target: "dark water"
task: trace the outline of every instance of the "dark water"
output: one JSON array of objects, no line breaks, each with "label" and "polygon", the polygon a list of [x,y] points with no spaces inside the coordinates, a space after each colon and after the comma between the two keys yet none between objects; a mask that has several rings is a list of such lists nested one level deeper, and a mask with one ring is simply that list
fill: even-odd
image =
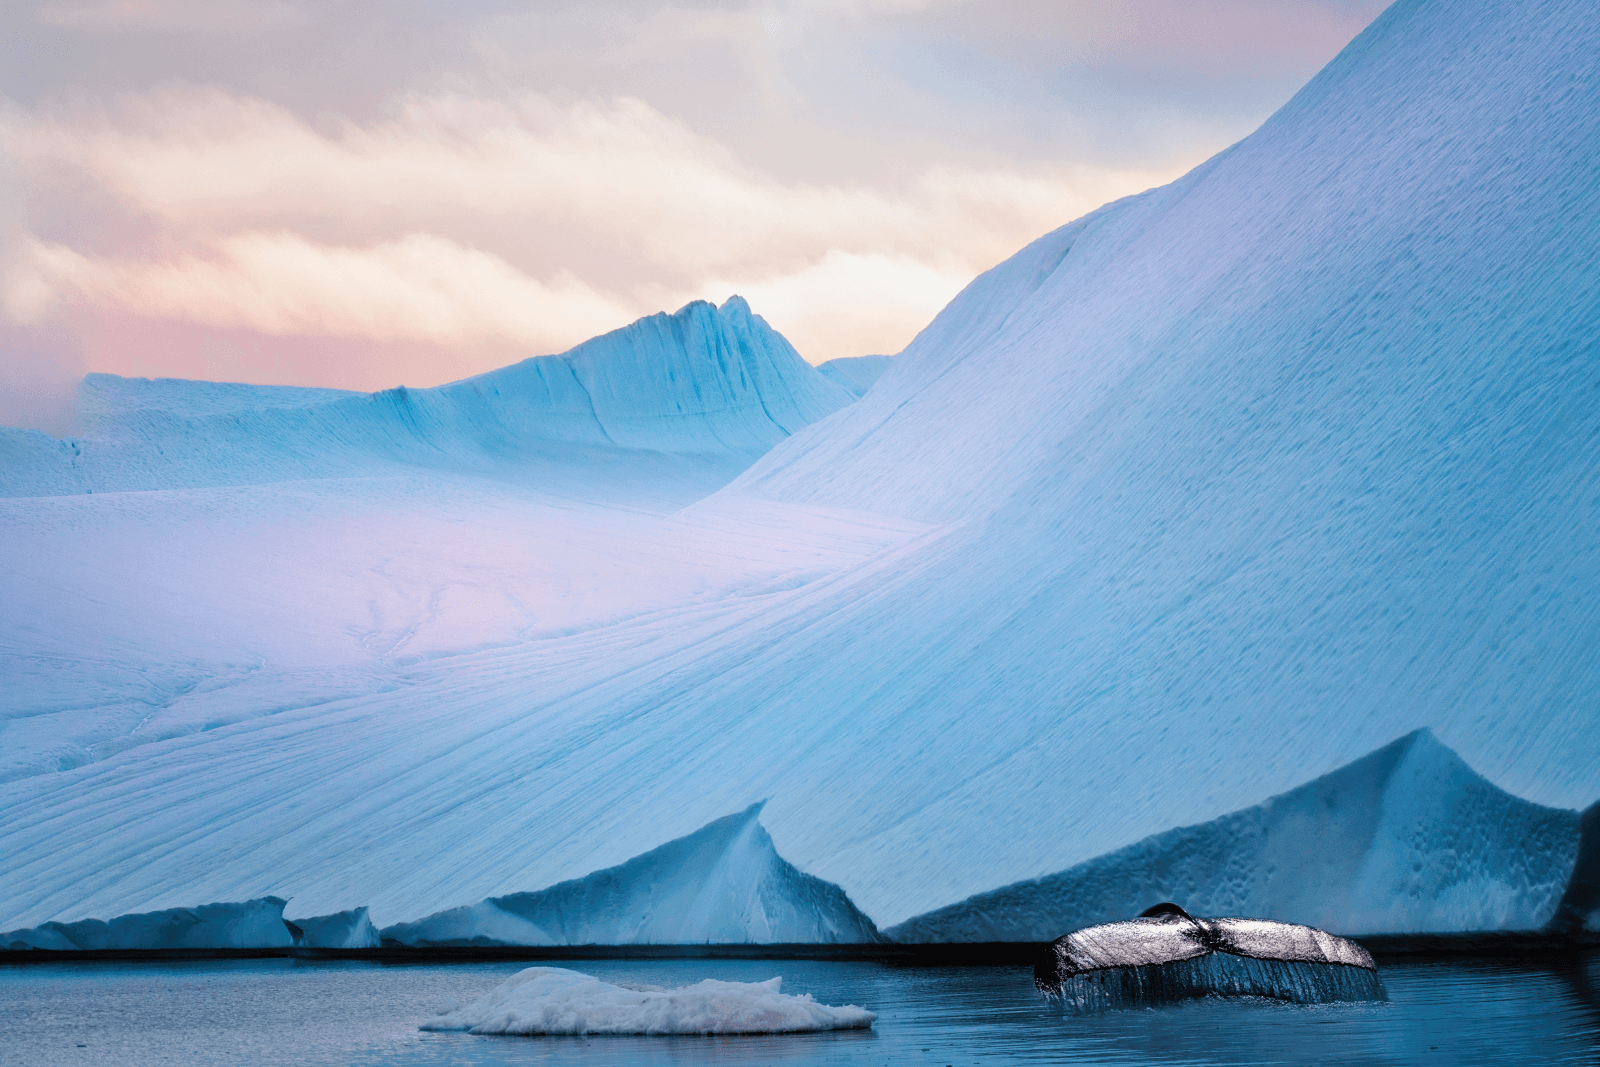
[{"label": "dark water", "polygon": [[378,1065],[758,1065],[861,1064],[1001,1067],[1010,1064],[1375,1064],[1480,1065],[1600,1063],[1600,956],[1572,964],[1404,962],[1383,967],[1389,1003],[1311,1007],[1209,1000],[1170,1008],[1074,1016],[1036,996],[1026,968],[915,968],[876,964],[793,961],[585,961],[570,966],[609,980],[679,986],[709,977],[752,982],[783,974],[785,993],[810,992],[826,1004],[856,1003],[880,1013],[873,1031],[755,1037],[501,1037],[424,1033],[416,1029],[444,1000],[475,1000],[522,964],[403,965],[294,961],[230,961],[154,964],[57,964],[0,966],[0,1063],[44,1067],[219,1065],[335,1067]]}]

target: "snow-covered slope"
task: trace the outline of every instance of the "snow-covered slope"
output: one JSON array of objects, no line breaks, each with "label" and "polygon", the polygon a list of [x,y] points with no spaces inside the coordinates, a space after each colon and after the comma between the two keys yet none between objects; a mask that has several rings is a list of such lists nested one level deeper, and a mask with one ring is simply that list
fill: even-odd
[{"label": "snow-covered slope", "polygon": [[1280,797],[1201,825],[1170,830],[1060,873],[994,890],[905,922],[885,933],[900,941],[1050,941],[1071,929],[1129,918],[1157,901],[1176,901],[1195,914],[1258,917],[1360,934],[1406,931],[1541,929],[1549,923],[1573,873],[1579,838],[1578,813],[1530,804],[1493,787],[1423,729]]},{"label": "snow-covered slope", "polygon": [[698,300],[672,315],[657,314],[584,343],[562,355],[539,357],[434,389],[394,389],[367,395],[328,390],[88,376],[80,404],[86,437],[58,442],[34,431],[0,430],[0,495],[25,496],[248,484],[306,478],[363,476],[414,467],[513,472],[540,486],[557,480],[568,467],[627,468],[638,452],[693,457],[712,471],[698,483],[702,494],[719,485],[783,437],[851,402],[853,394],[815,371],[738,296],[718,308]]},{"label": "snow-covered slope", "polygon": [[[641,526],[622,568],[606,565],[617,539],[535,584],[485,548],[478,587],[541,590],[538,610],[578,620],[567,629],[509,628],[501,647],[420,642],[438,656],[336,691],[320,680],[270,714],[225,716],[230,692],[73,646],[77,613],[50,614],[79,513],[29,511],[24,624],[29,670],[89,662],[108,687],[97,708],[146,681],[200,729],[124,750],[0,787],[0,925],[17,926],[276,894],[319,916],[367,905],[381,926],[610,869],[760,800],[776,851],[801,871],[836,884],[880,927],[1264,803],[1424,727],[1497,789],[1550,808],[1583,809],[1600,797],[1600,546],[1600,405],[1594,404],[1600,298],[1600,8],[1570,0],[1400,0],[1259,132],[1172,185],[1107,207],[1044,238],[973,283],[855,403],[781,442],[735,483],[666,520],[677,538]],[[388,538],[364,574],[426,574],[452,543],[443,503],[425,535]],[[1420,922],[1524,921],[1535,905],[1456,907],[1441,880],[1416,887],[1447,903],[1402,912]],[[277,584],[275,538],[222,559],[263,575],[240,592]],[[459,532],[516,527],[488,488]],[[420,630],[474,615],[422,599],[412,616]],[[493,448],[447,443],[436,462],[471,469]],[[290,555],[288,569],[325,621],[312,575]],[[207,664],[250,637],[221,625]],[[287,489],[262,516],[280,530],[291,526]],[[202,584],[148,578],[174,604]],[[560,544],[578,546],[599,524],[566,526]],[[330,544],[320,517],[294,546]],[[1519,884],[1513,872],[1486,871],[1473,885]],[[435,399],[406,408],[429,427]]]},{"label": "snow-covered slope", "polygon": [[382,938],[405,945],[528,945],[869,942],[881,940],[877,930],[838,887],[802,873],[780,857],[759,821],[760,803],[615,867],[542,890],[499,897],[382,929]]}]

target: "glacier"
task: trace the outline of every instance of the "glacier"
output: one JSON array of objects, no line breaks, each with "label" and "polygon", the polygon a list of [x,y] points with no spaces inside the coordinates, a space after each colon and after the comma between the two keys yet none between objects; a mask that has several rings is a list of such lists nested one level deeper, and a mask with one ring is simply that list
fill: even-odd
[{"label": "glacier", "polygon": [[[0,927],[15,929],[274,895],[317,917],[366,908],[379,929],[585,879],[766,801],[759,820],[782,861],[838,888],[883,931],[1004,888],[1095,867],[1159,882],[1126,851],[1170,834],[1179,868],[1224,871],[1230,856],[1271,856],[1274,801],[1415,735],[1338,832],[1375,835],[1322,903],[1273,874],[1195,890],[1392,928],[1593,923],[1593,865],[1579,814],[1600,797],[1600,548],[1600,409],[1593,403],[1600,300],[1600,12],[1571,0],[1399,0],[1255,133],[1172,184],[1111,204],[1044,237],[971,283],[858,399],[768,338],[777,376],[714,328],[712,314],[757,324],[742,306],[690,311],[705,330],[653,325],[611,371],[511,368],[502,386],[278,401],[191,409],[130,384],[104,429],[70,441],[6,433],[0,479],[17,494],[0,502],[8,552],[0,809]],[[1403,838],[1396,813],[1501,812],[1541,829],[1524,853],[1475,822],[1460,829],[1483,862],[1448,870],[1449,834]],[[1254,810],[1259,830],[1224,834],[1217,821]],[[1410,854],[1433,879],[1409,883],[1397,858]],[[582,396],[622,398],[586,414]]]}]

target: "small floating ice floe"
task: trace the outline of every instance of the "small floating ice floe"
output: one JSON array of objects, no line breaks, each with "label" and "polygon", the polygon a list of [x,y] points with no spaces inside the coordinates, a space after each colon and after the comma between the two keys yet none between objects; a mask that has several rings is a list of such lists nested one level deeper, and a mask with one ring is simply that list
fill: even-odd
[{"label": "small floating ice floe", "polygon": [[539,1035],[620,1034],[646,1035],[784,1033],[869,1028],[877,1015],[856,1006],[832,1007],[815,1002],[809,994],[791,995],[781,993],[781,977],[754,984],[711,980],[676,989],[607,983],[589,975],[563,968],[533,967],[521,971],[472,1004],[440,1015],[419,1028],[431,1031],[468,1031],[475,1034]]},{"label": "small floating ice floe", "polygon": [[1035,968],[1035,984],[1042,992],[1088,1010],[1166,1002],[1210,995],[1263,997],[1296,1003],[1385,1000],[1386,995],[1371,955],[1357,943],[1311,927],[1258,919],[1193,917],[1175,904],[1165,903],[1148,909],[1136,919],[1088,927],[1065,935],[1050,944]]}]

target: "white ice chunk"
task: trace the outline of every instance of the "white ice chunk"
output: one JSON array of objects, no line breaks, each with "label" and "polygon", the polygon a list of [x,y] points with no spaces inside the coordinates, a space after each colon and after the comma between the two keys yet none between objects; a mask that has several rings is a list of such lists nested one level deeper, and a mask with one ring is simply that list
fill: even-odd
[{"label": "white ice chunk", "polygon": [[710,979],[678,989],[652,989],[614,985],[586,974],[562,968],[534,967],[521,971],[472,1004],[423,1024],[420,1029],[438,1031],[469,1031],[475,1034],[564,1035],[593,1034],[731,1034],[804,1032],[869,1028],[877,1014],[852,1005],[834,1007],[817,1003],[809,994],[791,995],[780,993],[782,977],[753,984]]}]

